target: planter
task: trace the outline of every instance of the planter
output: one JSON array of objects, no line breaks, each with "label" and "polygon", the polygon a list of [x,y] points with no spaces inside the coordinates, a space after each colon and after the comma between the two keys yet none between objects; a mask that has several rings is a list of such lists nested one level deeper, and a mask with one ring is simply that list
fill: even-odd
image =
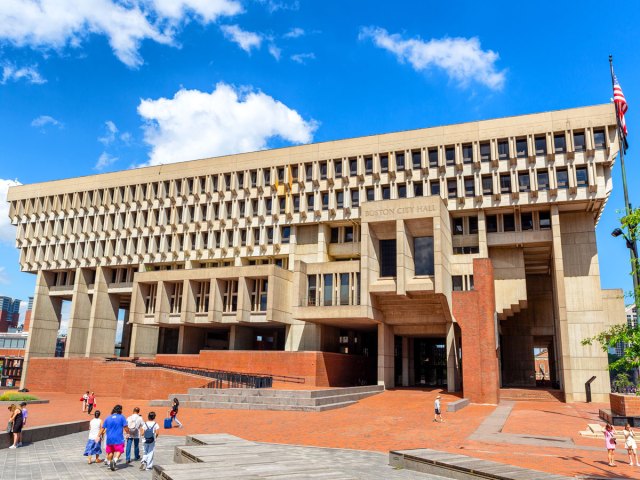
[{"label": "planter", "polygon": [[614,393],[609,393],[611,410],[613,414],[626,417],[640,417],[640,396]]}]

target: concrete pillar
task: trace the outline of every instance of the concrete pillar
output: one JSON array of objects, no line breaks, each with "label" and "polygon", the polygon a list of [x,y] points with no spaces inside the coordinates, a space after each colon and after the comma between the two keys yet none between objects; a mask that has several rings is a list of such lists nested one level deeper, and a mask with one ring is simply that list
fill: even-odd
[{"label": "concrete pillar", "polygon": [[396,222],[396,291],[397,295],[406,295],[406,284],[407,280],[415,276],[415,267],[412,253],[411,236],[405,224],[404,220],[398,219]]},{"label": "concrete pillar", "polygon": [[408,387],[409,385],[409,338],[405,336],[402,339],[402,386]]},{"label": "concrete pillar", "polygon": [[251,314],[251,308],[250,285],[251,281],[245,277],[240,277],[238,280],[238,289],[237,310],[237,314],[236,318],[238,322],[249,322]]},{"label": "concrete pillar", "polygon": [[327,223],[322,223],[318,225],[318,241],[317,262],[321,263],[329,261],[328,248],[330,241],[330,227]]},{"label": "concrete pillar", "polygon": [[383,385],[387,388],[392,388],[395,386],[394,375],[394,369],[395,365],[394,360],[394,338],[393,327],[380,322],[378,325],[378,384]]},{"label": "concrete pillar", "polygon": [[195,294],[194,287],[197,282],[192,282],[188,280],[184,280],[182,301],[180,319],[181,323],[191,323],[195,321]]},{"label": "concrete pillar", "polygon": [[253,350],[253,329],[246,327],[238,325],[232,325],[230,331],[229,350]]},{"label": "concrete pillar", "polygon": [[179,354],[198,354],[204,343],[204,336],[206,332],[203,328],[181,325],[179,329],[178,347],[177,352]]},{"label": "concrete pillar", "polygon": [[460,391],[461,387],[460,376],[460,367],[458,363],[458,357],[457,353],[458,349],[458,344],[456,334],[455,323],[451,322],[447,324],[446,346],[447,352],[447,386],[449,392],[455,392]]},{"label": "concrete pillar", "polygon": [[87,339],[86,352],[85,356],[89,357],[104,356],[113,356],[116,339],[117,319],[119,304],[119,299],[117,295],[110,295],[108,291],[108,282],[106,276],[107,271],[101,267],[97,268],[96,275]]},{"label": "concrete pillar", "polygon": [[321,326],[309,322],[297,321],[293,320],[296,322],[286,326],[286,334],[285,351],[317,351],[321,350]]},{"label": "concrete pillar", "polygon": [[132,357],[152,357],[156,355],[158,346],[159,331],[159,327],[154,325],[145,325],[137,323],[132,324],[130,350],[129,355]]},{"label": "concrete pillar", "polygon": [[84,356],[86,353],[87,341],[91,311],[91,299],[88,293],[88,286],[89,276],[92,272],[89,270],[77,268],[74,283],[70,314],[67,332],[67,337],[64,358]]},{"label": "concrete pillar", "polygon": [[131,336],[131,330],[132,328],[130,310],[128,309],[124,311],[123,328],[121,343],[122,348],[121,351],[121,355],[125,357],[129,356]]},{"label": "concrete pillar", "polygon": [[21,388],[24,388],[26,384],[29,359],[32,357],[55,357],[56,341],[61,319],[61,310],[62,300],[58,298],[53,298],[49,296],[50,288],[53,282],[53,273],[49,272],[39,271],[36,278],[36,285],[32,310],[30,330],[26,346],[21,383]]}]

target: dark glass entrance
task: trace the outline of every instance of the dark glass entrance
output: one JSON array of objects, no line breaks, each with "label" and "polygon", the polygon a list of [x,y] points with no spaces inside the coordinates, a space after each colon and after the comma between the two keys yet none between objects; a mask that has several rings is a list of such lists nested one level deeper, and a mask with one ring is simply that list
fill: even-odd
[{"label": "dark glass entrance", "polygon": [[447,371],[446,342],[446,338],[414,338],[414,356],[415,382],[416,386],[420,386],[443,387],[447,385]]}]

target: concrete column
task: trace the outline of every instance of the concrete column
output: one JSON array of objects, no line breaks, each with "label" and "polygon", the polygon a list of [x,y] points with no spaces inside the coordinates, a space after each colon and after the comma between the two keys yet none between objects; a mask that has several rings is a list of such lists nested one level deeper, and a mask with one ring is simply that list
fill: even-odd
[{"label": "concrete column", "polygon": [[313,323],[293,320],[296,322],[286,326],[286,334],[285,351],[317,351],[321,350],[321,327]]},{"label": "concrete column", "polygon": [[409,385],[409,338],[405,336],[402,339],[402,386],[408,387]]},{"label": "concrete column", "polygon": [[236,318],[238,322],[249,322],[251,313],[251,300],[249,288],[249,279],[245,277],[240,277],[238,280],[238,289],[237,310],[237,314]]},{"label": "concrete column", "polygon": [[132,357],[154,357],[157,353],[159,333],[159,327],[154,325],[145,325],[137,323],[132,324],[130,350],[129,355]]},{"label": "concrete column", "polygon": [[183,292],[180,319],[181,323],[191,323],[195,321],[195,295],[194,286],[195,282],[192,282],[188,280],[184,280],[183,287]]},{"label": "concrete column", "polygon": [[392,388],[395,386],[394,375],[394,340],[393,327],[380,322],[378,326],[378,384],[383,385],[387,388]]},{"label": "concrete column", "polygon": [[253,347],[253,329],[246,327],[238,325],[231,325],[229,347],[230,350],[251,350]]},{"label": "concrete column", "polygon": [[447,350],[447,384],[449,392],[455,392],[460,391],[461,387],[460,376],[460,367],[458,363],[458,354],[457,356],[458,344],[455,329],[455,324],[451,321],[447,326],[446,346]]},{"label": "concrete column", "polygon": [[396,293],[399,295],[406,295],[406,286],[407,280],[415,275],[415,270],[412,252],[411,237],[406,227],[404,220],[396,220],[396,258]]},{"label": "concrete column", "polygon": [[49,272],[39,271],[36,278],[36,282],[29,335],[26,346],[21,383],[21,388],[24,388],[26,384],[29,359],[32,357],[55,357],[56,341],[61,319],[61,310],[62,300],[58,298],[53,298],[49,296],[50,288],[53,282],[53,273]]},{"label": "concrete column", "polygon": [[131,336],[131,331],[132,327],[130,311],[129,309],[124,311],[123,328],[121,344],[122,346],[121,355],[127,357],[129,356]]},{"label": "concrete column", "polygon": [[318,225],[318,241],[317,262],[327,262],[329,259],[328,251],[328,247],[330,242],[330,227],[326,223],[322,223]]},{"label": "concrete column", "polygon": [[201,328],[190,326],[181,325],[179,328],[179,336],[177,354],[198,354],[204,343],[205,330]]},{"label": "concrete column", "polygon": [[89,324],[91,312],[91,299],[88,293],[88,281],[91,271],[81,268],[77,268],[76,272],[68,326],[65,353],[64,358],[84,356],[86,352]]},{"label": "concrete column", "polygon": [[113,356],[116,339],[117,319],[119,303],[119,299],[117,295],[110,295],[108,292],[108,286],[105,269],[98,267],[96,273],[87,340],[86,351],[85,356],[89,357],[104,356]]}]

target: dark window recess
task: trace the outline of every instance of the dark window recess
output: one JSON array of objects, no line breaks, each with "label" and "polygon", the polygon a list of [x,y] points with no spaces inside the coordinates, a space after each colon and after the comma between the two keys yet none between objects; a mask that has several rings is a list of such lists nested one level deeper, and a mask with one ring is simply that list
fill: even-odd
[{"label": "dark window recess", "polygon": [[334,167],[335,177],[339,177],[342,176],[342,161],[340,160],[336,160],[334,164]]},{"label": "dark window recess", "polygon": [[478,217],[476,216],[470,216],[468,217],[469,229],[469,234],[477,234],[478,232]]},{"label": "dark window recess", "polygon": [[267,169],[263,171],[264,184],[266,185],[270,184],[270,171],[271,170]]},{"label": "dark window recess", "polygon": [[430,194],[436,196],[440,195],[440,182],[436,180],[430,182]]},{"label": "dark window recess", "polygon": [[374,201],[375,199],[375,191],[374,187],[370,187],[366,188],[366,195],[367,201]]},{"label": "dark window recess", "polygon": [[574,147],[575,151],[583,151],[586,149],[585,136],[585,132],[574,132],[573,136],[574,140]]},{"label": "dark window recess", "polygon": [[397,153],[395,157],[396,161],[396,168],[398,171],[406,169],[405,168],[405,157],[404,153]]},{"label": "dark window recess", "polygon": [[272,244],[273,242],[273,227],[268,227],[267,230],[267,239],[269,244]]},{"label": "dark window recess", "polygon": [[576,182],[578,187],[583,187],[588,185],[589,184],[588,179],[587,167],[580,167],[576,169]]},{"label": "dark window recess", "polygon": [[250,172],[251,186],[252,187],[256,187],[257,183],[257,171],[253,170]]},{"label": "dark window recess", "polygon": [[359,192],[357,189],[353,189],[352,191],[351,189],[351,206],[354,207],[358,207],[359,205]]},{"label": "dark window recess", "polygon": [[323,192],[325,193],[322,193],[322,208],[323,210],[327,210],[329,205],[329,195],[327,192]]},{"label": "dark window recess", "polygon": [[364,158],[365,166],[365,173],[367,174],[371,174],[373,171],[373,160],[372,156],[367,156]]},{"label": "dark window recess", "polygon": [[594,138],[594,145],[595,149],[604,149],[606,145],[605,135],[605,131],[603,130],[594,130],[593,134]]},{"label": "dark window recess", "polygon": [[482,183],[483,195],[489,195],[493,194],[493,180],[492,176],[483,176],[482,179]]},{"label": "dark window recess", "polygon": [[527,139],[525,138],[523,139],[516,139],[516,154],[518,158],[524,158],[528,156],[528,150]]},{"label": "dark window recess", "polygon": [[546,136],[537,136],[539,137],[535,137],[535,147],[536,155],[546,155],[547,151]]},{"label": "dark window recess", "polygon": [[305,164],[305,177],[306,181],[311,181],[313,176],[313,164]]},{"label": "dark window recess", "polygon": [[279,205],[279,212],[281,213],[285,213],[286,205],[286,198],[284,197],[280,197],[278,201]]},{"label": "dark window recess", "polygon": [[353,227],[345,227],[344,230],[344,241],[347,242],[354,242],[354,238]]},{"label": "dark window recess", "polygon": [[509,156],[509,144],[507,140],[503,140],[498,142],[498,157],[500,160],[507,159]]},{"label": "dark window recess", "polygon": [[407,189],[406,184],[398,184],[397,188],[398,194],[398,198],[406,198],[407,196]]},{"label": "dark window recess", "polygon": [[430,149],[428,150],[429,168],[433,168],[438,166],[438,150],[436,149]]},{"label": "dark window recess", "polygon": [[448,198],[455,198],[457,195],[457,182],[454,178],[453,180],[448,180],[447,182]]},{"label": "dark window recess", "polygon": [[503,223],[504,231],[506,232],[510,232],[515,231],[515,218],[514,214],[504,214],[503,217]]},{"label": "dark window recess", "polygon": [[474,178],[472,177],[466,177],[464,180],[465,196],[467,197],[471,197],[475,196],[475,185]]},{"label": "dark window recess", "polygon": [[[267,198],[266,200],[265,198],[265,206],[266,214],[268,215],[272,213],[272,200],[271,198]],[[229,206],[227,211],[230,212],[231,208],[230,206]]]},{"label": "dark window recess", "polygon": [[282,237],[281,242],[284,244],[288,244],[290,240],[290,227],[288,226],[286,226],[282,228]]},{"label": "dark window recess", "polygon": [[389,159],[388,155],[381,155],[380,158],[380,167],[381,173],[385,173],[388,172],[389,168]]},{"label": "dark window recess", "polygon": [[505,174],[500,174],[500,189],[501,193],[510,193],[511,191],[511,177],[509,173]]},{"label": "dark window recess", "polygon": [[557,188],[560,189],[565,189],[569,187],[568,175],[568,171],[565,169],[557,169],[556,171],[557,183]]},{"label": "dark window recess", "polygon": [[554,145],[555,153],[562,153],[566,152],[566,139],[564,134],[558,134],[554,135]]},{"label": "dark window recess", "polygon": [[344,192],[341,190],[340,190],[336,192],[336,208],[343,208],[344,204]]},{"label": "dark window recess", "polygon": [[473,159],[473,150],[472,145],[468,144],[469,145],[463,145],[462,148],[463,163],[468,164],[472,163]]},{"label": "dark window recess", "polygon": [[414,260],[415,274],[416,276],[429,275],[434,275],[434,246],[433,237],[414,237]]},{"label": "dark window recess", "polygon": [[547,230],[551,228],[551,223],[550,212],[548,211],[540,211],[539,214],[539,221],[540,229],[543,230]]},{"label": "dark window recess", "polygon": [[380,277],[396,277],[396,239],[390,239],[388,240],[379,240],[380,250]]},{"label": "dark window recess", "polygon": [[414,197],[420,197],[424,195],[423,187],[423,183],[421,182],[416,182],[413,184],[414,192]]},{"label": "dark window recess", "polygon": [[521,172],[518,175],[519,186],[519,190],[522,192],[529,192],[530,190],[530,177],[529,173],[525,173]]},{"label": "dark window recess", "polygon": [[545,171],[539,171],[537,172],[537,176],[538,190],[544,191],[549,189],[549,178],[548,171],[544,170]]},{"label": "dark window recess", "polygon": [[497,226],[498,224],[496,215],[487,215],[486,218],[486,228],[488,233],[494,233],[498,231]]},{"label": "dark window recess", "polygon": [[285,169],[283,168],[278,168],[277,171],[277,175],[278,181],[279,183],[283,183],[285,179]]},{"label": "dark window recess", "polygon": [[463,277],[459,275],[455,275],[457,276],[452,276],[452,285],[453,291],[463,291]]},{"label": "dark window recess", "polygon": [[413,169],[420,169],[422,168],[421,161],[421,152],[419,151],[413,151],[412,154],[412,161]]},{"label": "dark window recess", "polygon": [[349,174],[352,176],[357,175],[357,159],[353,158],[352,158],[350,159],[349,160]]},{"label": "dark window recess", "polygon": [[300,197],[299,195],[295,195],[294,197],[293,195],[293,207],[294,213],[298,213],[299,212],[300,202]]},{"label": "dark window recess", "polygon": [[463,230],[464,219],[462,217],[458,217],[453,219],[453,235],[463,235],[464,231]]},{"label": "dark window recess", "polygon": [[314,209],[314,194],[308,194],[307,197],[307,202],[308,210],[311,211]]},{"label": "dark window recess", "polygon": [[529,230],[533,230],[533,215],[530,211],[525,213],[521,213],[520,219],[521,221],[521,227],[523,231]]},{"label": "dark window recess", "polygon": [[486,162],[490,161],[491,153],[490,143],[481,143],[480,146],[480,157],[481,161]]},{"label": "dark window recess", "polygon": [[298,181],[299,175],[299,167],[296,165],[291,168],[291,172],[292,182],[294,182]]},{"label": "dark window recess", "polygon": [[320,178],[323,180],[327,178],[327,162],[322,162],[319,164],[320,172]]},{"label": "dark window recess", "polygon": [[477,246],[465,246],[463,247],[454,247],[453,249],[453,253],[456,254],[475,254],[479,253],[479,247]]},{"label": "dark window recess", "polygon": [[390,186],[383,186],[382,189],[382,199],[385,200],[389,200],[391,191]]},{"label": "dark window recess", "polygon": [[455,164],[455,148],[453,147],[446,147],[445,150],[445,156],[446,164],[447,166],[451,166]]},{"label": "dark window recess", "polygon": [[338,243],[339,241],[339,233],[340,229],[336,227],[332,228],[331,227],[330,238],[330,243]]}]

